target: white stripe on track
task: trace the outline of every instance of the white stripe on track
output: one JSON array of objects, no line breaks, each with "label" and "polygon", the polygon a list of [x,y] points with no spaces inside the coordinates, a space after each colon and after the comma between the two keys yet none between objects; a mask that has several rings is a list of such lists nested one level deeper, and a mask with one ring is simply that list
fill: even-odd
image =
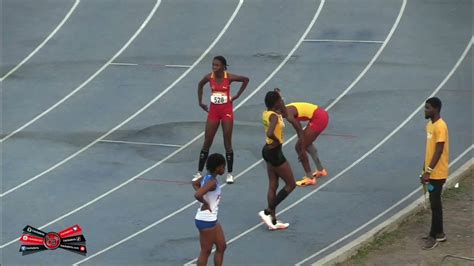
[{"label": "white stripe on track", "polygon": [[148,16],[137,30],[118,52],[93,74],[86,80],[75,89],[53,105],[41,113],[31,120],[7,135],[1,139],[0,138],[0,143],[5,141],[10,138],[14,135],[32,124],[53,110],[75,94],[83,88],[89,83],[111,64],[120,54],[127,49],[130,44],[131,44],[147,25],[152,18],[155,14],[157,10],[161,3],[161,0],[157,0],[154,6]]},{"label": "white stripe on track", "polygon": [[32,57],[54,36],[66,22],[73,13],[80,2],[80,0],[75,0],[75,2],[71,8],[65,16],[52,32],[26,57],[17,65],[8,72],[2,77],[0,78],[0,82],[2,82],[8,77],[20,68]]}]

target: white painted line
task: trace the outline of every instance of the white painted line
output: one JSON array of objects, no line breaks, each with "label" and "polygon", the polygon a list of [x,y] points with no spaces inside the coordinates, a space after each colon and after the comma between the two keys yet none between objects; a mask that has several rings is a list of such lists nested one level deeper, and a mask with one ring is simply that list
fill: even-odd
[{"label": "white painted line", "polygon": [[[312,195],[330,184],[344,174],[354,167],[370,155],[380,147],[393,136],[409,122],[424,106],[424,102],[423,102],[398,126],[389,134],[382,140],[371,149],[358,159],[346,168],[317,188],[299,199],[279,212],[278,215],[280,215],[291,209]],[[428,98],[434,96],[445,84],[450,78],[457,69],[467,54],[471,47],[473,43],[473,39],[471,39],[468,44],[461,56],[451,70],[443,80]],[[260,224],[255,225],[255,226],[236,236],[226,243],[230,244],[235,241],[254,230],[260,226]],[[291,139],[295,139],[295,135],[291,138]],[[290,142],[289,141],[284,143],[286,144]]]},{"label": "white painted line", "polygon": [[[190,68],[193,66],[191,65],[167,65],[157,64],[149,63],[145,63],[141,65],[161,66],[169,68]],[[127,63],[113,62],[115,63],[110,63],[110,65],[125,66],[137,66],[140,64],[132,63]]]},{"label": "white painted line", "polygon": [[53,105],[22,126],[7,135],[0,140],[0,142],[3,142],[20,131],[32,124],[36,121],[41,118],[60,105],[79,91],[87,85],[91,81],[97,76],[105,69],[131,44],[147,25],[156,12],[161,3],[161,0],[156,0],[156,3],[147,17],[141,25],[128,41],[127,41],[121,49],[100,68],[92,75],[75,89]]},{"label": "white painted line", "polygon": [[126,63],[112,62],[114,63],[110,63],[110,65],[125,66],[138,66],[138,64],[130,63]]},{"label": "white painted line", "polygon": [[179,148],[183,146],[182,145],[170,144],[157,143],[139,142],[124,141],[108,140],[104,139],[99,142],[109,143],[126,144],[135,145],[139,145],[156,146],[171,147],[175,147]]},{"label": "white painted line", "polygon": [[349,43],[375,43],[380,44],[384,43],[384,41],[366,40],[346,40],[328,39],[306,39],[303,41],[308,42],[332,42]]},{"label": "white painted line", "polygon": [[165,67],[172,68],[188,68],[192,66],[188,65],[165,65]]},{"label": "white painted line", "polygon": [[[22,187],[57,168],[80,154],[107,137],[124,125],[133,119],[148,108],[157,101],[177,84],[191,72],[207,55],[210,51],[217,43],[221,38],[227,30],[230,25],[239,12],[244,0],[239,0],[239,2],[231,16],[221,31],[218,35],[210,45],[193,64],[191,68],[188,69],[179,76],[176,80],[149,102],[129,117],[100,137],[51,167],[39,174],[25,181],[19,185],[0,194],[0,198]],[[184,146],[186,147],[203,135],[205,133],[201,133],[200,135]],[[173,156],[176,153],[172,153]]]},{"label": "white painted line", "polygon": [[[369,225],[394,209],[417,193],[418,193],[421,188],[419,187],[410,193],[387,209],[359,227],[348,234],[315,253],[301,261],[295,264],[300,265],[307,262],[312,259],[321,254],[357,233],[365,228]],[[424,199],[421,197],[414,202],[408,206],[401,210],[395,214],[390,218],[386,220],[374,228],[367,232],[358,238],[365,238],[370,235],[374,234],[384,227],[395,217],[400,216],[400,214],[406,212],[407,209],[413,208],[413,205],[417,205]],[[324,265],[324,263],[336,257],[340,250],[347,250],[347,247],[352,245],[355,240],[354,240],[339,249],[319,260],[311,265]],[[472,145],[468,148],[454,160],[450,163],[450,167],[453,165],[470,151],[472,150],[474,146]],[[470,165],[474,161],[471,158],[466,164]]]},{"label": "white painted line", "polygon": [[21,67],[32,57],[54,36],[65,23],[73,13],[80,2],[80,0],[75,0],[75,2],[71,8],[62,20],[50,34],[41,42],[39,46],[38,46],[26,57],[17,65],[3,76],[3,77],[0,78],[0,82],[1,82],[16,71]]},{"label": "white painted line", "polygon": [[[258,91],[263,88],[266,84],[286,63],[291,57],[301,44],[304,39],[316,21],[324,5],[325,1],[326,0],[322,0],[313,18],[310,23],[301,37],[297,42],[293,48],[285,58],[263,82],[255,89],[253,93],[247,96],[244,101],[248,100]],[[163,222],[180,213],[195,204],[198,201],[193,201],[179,209],[133,234],[108,247],[93,254],[82,260],[77,262],[72,265],[78,265],[95,257],[125,242]],[[93,203],[106,195],[122,187],[137,178],[146,173],[150,171],[154,168],[189,146],[195,141],[204,135],[204,133],[201,133],[192,140],[179,149],[169,155],[160,161],[136,175],[124,183],[102,195],[98,198],[94,199]],[[235,107],[235,110],[239,108],[242,104],[239,104],[239,105]],[[227,184],[224,184],[220,187],[223,187]],[[82,210],[82,207],[78,208]],[[4,246],[0,246],[1,249]],[[16,240],[10,241],[15,242]]]},{"label": "white painted line", "polygon": [[397,28],[402,17],[403,16],[406,5],[406,0],[402,0],[402,4],[398,15],[389,33],[377,52],[370,62],[354,81],[347,87],[345,91],[336,98],[326,109],[329,110],[345,96],[360,80],[367,72],[372,66],[378,58],[390,40],[393,34]]},{"label": "white painted line", "polygon": [[[208,48],[203,53],[195,62],[192,67],[187,70],[176,80],[162,92],[146,105],[127,119],[99,138],[68,157],[47,170],[24,182],[18,186],[2,194],[1,197],[31,182],[45,174],[55,169],[76,156],[89,148],[101,140],[104,139],[126,123],[131,120],[150,106],[160,98],[168,91],[172,88],[181,80],[196,66],[202,61],[221,38],[237,15],[240,10],[244,0],[239,0],[239,2],[230,18],[224,27]],[[175,155],[204,135],[204,133],[201,133],[189,142],[160,161],[125,182],[101,195],[81,206],[55,219],[40,227],[39,229],[42,229],[73,214],[105,197],[131,182],[145,173],[149,171]],[[0,246],[1,249],[16,242],[18,239],[14,239]]]}]

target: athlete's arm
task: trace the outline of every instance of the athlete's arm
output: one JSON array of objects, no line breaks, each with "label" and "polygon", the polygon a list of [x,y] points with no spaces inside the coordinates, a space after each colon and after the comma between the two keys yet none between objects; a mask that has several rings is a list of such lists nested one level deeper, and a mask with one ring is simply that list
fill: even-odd
[{"label": "athlete's arm", "polygon": [[299,139],[302,139],[303,135],[303,129],[300,122],[291,114],[289,112],[289,114],[286,118],[288,122],[292,125],[296,132]]},{"label": "athlete's arm", "polygon": [[274,131],[275,131],[276,126],[278,122],[278,118],[277,115],[273,114],[271,114],[269,120],[270,118],[270,124],[268,129],[266,133],[266,136],[271,139],[277,143],[279,143],[280,142],[278,138],[276,136]]},{"label": "athlete's arm", "polygon": [[217,184],[216,180],[210,180],[210,181],[206,183],[203,187],[201,187],[197,190],[195,194],[195,198],[200,202],[203,203],[201,210],[209,210],[210,208],[208,202],[203,198],[204,196],[207,192],[215,190],[217,186]]},{"label": "athlete's arm", "polygon": [[230,82],[231,83],[235,81],[237,82],[241,82],[242,84],[238,92],[234,97],[233,95],[231,100],[234,101],[239,98],[246,88],[249,82],[249,78],[245,76],[241,76],[232,74],[229,74]]},{"label": "athlete's arm", "polygon": [[204,111],[208,112],[208,106],[202,102],[203,92],[203,88],[205,84],[209,82],[210,76],[210,74],[209,74],[205,76],[204,76],[198,84],[198,101],[199,105]]},{"label": "athlete's arm", "polygon": [[297,145],[299,145],[301,153],[305,153],[304,154],[299,154],[299,156],[303,156],[307,154],[305,152],[304,150],[303,131],[303,129],[300,122],[295,118],[295,116],[294,112],[289,110],[289,108],[286,108],[286,118],[288,122],[292,125],[296,132],[298,137],[298,140]]},{"label": "athlete's arm", "polygon": [[196,180],[192,182],[192,186],[195,191],[196,191],[200,188],[201,184],[200,186],[202,178],[201,176],[200,178],[199,178]]}]

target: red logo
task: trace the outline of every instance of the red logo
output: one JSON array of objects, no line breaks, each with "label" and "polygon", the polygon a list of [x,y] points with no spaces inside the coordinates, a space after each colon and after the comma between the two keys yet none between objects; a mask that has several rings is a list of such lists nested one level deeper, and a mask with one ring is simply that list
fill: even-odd
[{"label": "red logo", "polygon": [[56,249],[60,246],[61,240],[60,236],[57,233],[51,232],[47,234],[44,239],[44,244],[47,248],[52,250]]}]

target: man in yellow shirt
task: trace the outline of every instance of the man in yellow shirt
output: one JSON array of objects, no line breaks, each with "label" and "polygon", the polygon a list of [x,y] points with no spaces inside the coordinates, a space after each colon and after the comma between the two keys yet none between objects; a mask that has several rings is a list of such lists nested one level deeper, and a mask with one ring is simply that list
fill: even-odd
[{"label": "man in yellow shirt", "polygon": [[440,115],[442,104],[441,99],[434,97],[425,101],[425,118],[429,120],[426,127],[427,136],[424,169],[422,177],[422,182],[428,185],[429,196],[431,205],[432,215],[431,228],[429,236],[424,237],[425,240],[424,249],[431,249],[437,246],[439,242],[445,241],[446,237],[443,230],[443,219],[441,199],[442,188],[449,174],[448,170],[449,160],[449,137],[447,125]]}]

